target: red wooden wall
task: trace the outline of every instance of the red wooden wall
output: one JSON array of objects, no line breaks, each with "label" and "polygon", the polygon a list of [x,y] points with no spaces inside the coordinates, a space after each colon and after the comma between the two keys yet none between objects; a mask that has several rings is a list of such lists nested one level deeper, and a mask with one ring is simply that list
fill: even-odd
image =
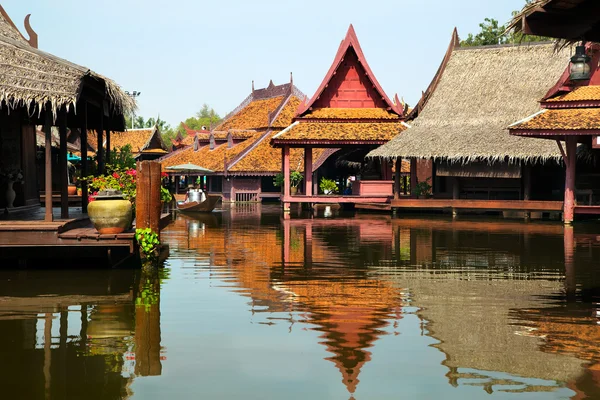
[{"label": "red wooden wall", "polygon": [[351,46],[346,53],[340,65],[321,95],[313,104],[313,108],[386,108],[386,105],[371,83],[359,61],[357,56]]}]

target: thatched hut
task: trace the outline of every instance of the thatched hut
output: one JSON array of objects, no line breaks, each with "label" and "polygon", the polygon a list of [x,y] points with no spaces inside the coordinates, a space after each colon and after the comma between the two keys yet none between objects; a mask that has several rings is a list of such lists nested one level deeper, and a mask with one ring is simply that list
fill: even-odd
[{"label": "thatched hut", "polygon": [[[136,104],[116,83],[86,68],[37,49],[37,37],[26,20],[26,26],[30,36],[29,41],[21,34],[4,10],[0,6],[0,56],[3,61],[0,72],[0,171],[21,171],[25,183],[13,185],[6,178],[0,187],[2,195],[13,186],[17,195],[14,204],[7,204],[4,196],[0,195],[0,207],[39,207],[40,196],[39,187],[45,187],[46,192],[60,191],[62,198],[62,217],[68,215],[66,167],[67,143],[67,127],[78,128],[82,131],[82,144],[83,174],[87,173],[87,129],[92,128],[100,133],[124,130],[124,114],[132,111]],[[44,125],[45,139],[45,181],[36,172],[36,125]],[[58,156],[52,154],[51,126],[59,126],[60,150]],[[53,158],[60,171],[60,181],[55,186],[52,181]],[[51,196],[46,196],[46,220],[52,220]],[[87,191],[83,190],[82,206],[85,212],[87,205]],[[103,165],[103,156],[98,154],[99,164]]]},{"label": "thatched hut", "polygon": [[561,155],[555,143],[542,140],[509,136],[507,128],[510,124],[538,110],[539,101],[565,70],[569,57],[568,51],[556,51],[551,43],[460,48],[456,30],[447,53],[431,84],[409,116],[410,129],[367,155],[372,158],[421,160],[418,177],[413,167],[413,178],[422,181],[431,176],[434,197],[507,200],[532,199],[546,200],[558,195],[562,182],[551,182],[554,169],[558,169]]}]

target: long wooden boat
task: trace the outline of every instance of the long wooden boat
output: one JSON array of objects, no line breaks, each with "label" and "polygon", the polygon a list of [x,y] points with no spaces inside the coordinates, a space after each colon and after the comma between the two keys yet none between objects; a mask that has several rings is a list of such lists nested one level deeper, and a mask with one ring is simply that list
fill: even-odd
[{"label": "long wooden boat", "polygon": [[177,207],[180,212],[187,213],[193,213],[197,212],[204,213],[208,213],[212,212],[218,203],[221,199],[221,195],[212,194],[208,194],[205,200],[201,202],[196,202],[196,201],[185,203],[177,204]]}]

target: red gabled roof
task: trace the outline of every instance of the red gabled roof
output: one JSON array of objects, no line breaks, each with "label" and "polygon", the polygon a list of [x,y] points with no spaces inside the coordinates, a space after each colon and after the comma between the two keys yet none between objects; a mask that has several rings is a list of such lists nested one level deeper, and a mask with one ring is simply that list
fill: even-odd
[{"label": "red gabled roof", "polygon": [[297,116],[300,116],[310,109],[323,93],[328,86],[345,57],[348,52],[352,49],[358,58],[359,63],[365,71],[368,79],[387,107],[392,111],[400,115],[404,114],[403,106],[399,102],[396,94],[396,105],[391,101],[385,93],[371,70],[363,53],[354,29],[351,23],[343,41],[340,46],[333,62],[327,74],[319,87],[309,102],[304,102],[298,107]]}]

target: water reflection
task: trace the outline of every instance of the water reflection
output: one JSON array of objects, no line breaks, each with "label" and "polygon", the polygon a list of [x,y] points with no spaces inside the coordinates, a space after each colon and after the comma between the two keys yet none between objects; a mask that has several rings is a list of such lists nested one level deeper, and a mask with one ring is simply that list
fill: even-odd
[{"label": "water reflection", "polygon": [[130,397],[133,393],[130,387],[135,376],[160,375],[160,316],[156,289],[149,310],[144,310],[147,291],[143,285],[158,285],[158,276],[126,270],[50,271],[33,270],[29,271],[0,271],[0,352],[2,359],[0,366],[0,380],[5,398],[50,399],[113,399]]},{"label": "water reflection", "polygon": [[162,235],[172,251],[164,269],[148,271],[0,271],[0,353],[3,357],[0,378],[13,398],[188,398],[201,394],[209,398],[418,398],[481,398],[493,393],[496,398],[600,398],[600,339],[598,261],[600,250],[600,225],[594,224],[565,228],[560,224],[528,223],[478,219],[398,218],[382,215],[345,216],[340,210],[325,219],[320,213],[282,218],[279,207],[244,205],[220,212],[194,217],[180,215]]}]

